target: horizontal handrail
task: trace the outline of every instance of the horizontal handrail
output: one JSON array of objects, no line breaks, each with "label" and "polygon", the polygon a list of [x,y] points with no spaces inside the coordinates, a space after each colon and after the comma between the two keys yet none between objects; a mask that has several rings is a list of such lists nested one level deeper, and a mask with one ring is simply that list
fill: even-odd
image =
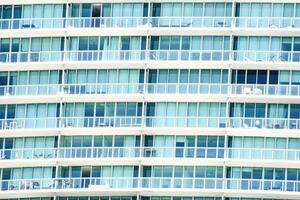
[{"label": "horizontal handrail", "polygon": [[108,61],[112,60],[117,61],[140,61],[149,60],[154,61],[158,60],[173,61],[231,61],[256,62],[266,61],[271,62],[300,62],[300,51],[278,51],[244,50],[140,50],[77,50],[55,51],[40,51],[18,52],[0,52],[0,62],[48,62],[71,61]]},{"label": "horizontal handrail", "polygon": [[131,157],[144,157],[163,158],[167,157],[172,158],[180,157],[181,158],[185,157],[188,158],[223,158],[225,147],[137,147],[129,146],[127,147],[56,147],[48,148],[50,147],[40,148],[25,148],[3,149],[0,150],[0,160],[17,159],[41,159],[64,158],[105,158],[112,157],[116,158]]},{"label": "horizontal handrail", "polygon": [[14,190],[24,190],[47,189],[70,189],[74,188],[78,189],[83,188],[95,189],[122,188],[188,188],[211,189],[222,188],[223,178],[202,178],[194,177],[196,178],[182,177],[117,177],[89,177],[87,178],[55,178],[51,179],[47,178],[41,179],[22,179],[4,180],[0,180],[1,191]]},{"label": "horizontal handrail", "polygon": [[251,190],[263,190],[284,191],[288,191],[299,192],[300,190],[298,186],[300,183],[300,181],[294,180],[284,180],[264,179],[250,179],[232,178],[228,178],[226,182],[227,186],[227,189]]},{"label": "horizontal handrail", "polygon": [[289,118],[291,119],[283,118],[257,118],[239,117],[231,117],[230,120],[229,124],[229,128],[258,128],[277,129],[299,129],[300,127],[300,119],[296,119]]},{"label": "horizontal handrail", "polygon": [[300,96],[300,85],[282,85],[264,84],[230,84],[230,88],[231,94],[235,94],[240,95],[240,94],[245,95],[267,95],[286,96]]},{"label": "horizontal handrail", "polygon": [[[241,190],[264,190],[281,191],[298,192],[300,191],[298,186],[300,181],[294,180],[259,179],[225,178],[211,178],[189,177],[89,177],[85,178],[60,178],[26,179],[0,180],[1,191],[28,190],[55,189],[99,189],[122,188],[176,188],[178,189],[183,188],[206,189],[218,189]],[[226,184],[222,184],[225,180]]]},{"label": "horizontal handrail", "polygon": [[167,27],[194,28],[205,27],[228,28],[236,27],[243,28],[300,28],[300,17],[237,17],[215,16],[170,16],[148,17],[119,17],[115,16],[113,17],[64,17],[30,18],[0,19],[0,29],[19,29],[66,28],[76,27],[77,28],[127,28],[140,27],[138,28],[147,27],[149,28],[154,27]]},{"label": "horizontal handrail", "polygon": [[[276,148],[263,148],[231,147],[174,147],[159,147],[155,146],[151,147],[137,147],[129,146],[127,147],[61,147],[29,148],[2,149],[0,151],[0,160],[23,159],[42,159],[65,158],[119,158],[132,157],[130,158],[139,157],[162,158],[220,158],[245,159],[257,159],[280,160],[300,160],[300,149]],[[223,155],[226,150],[227,155]]]},{"label": "horizontal handrail", "polygon": [[38,84],[16,85],[0,85],[0,96],[4,96],[43,95],[52,95],[75,94],[136,94],[140,93],[145,94],[174,94],[172,93],[181,94],[211,94],[256,95],[294,96],[300,96],[300,85],[284,85],[262,84],[238,84],[216,83],[140,83],[73,83],[68,83],[64,84]]},{"label": "horizontal handrail", "polygon": [[299,160],[300,158],[300,149],[277,148],[261,148],[253,147],[255,148],[237,147],[229,147],[227,148],[228,152],[227,158],[238,159],[255,159],[274,160]]},{"label": "horizontal handrail", "polygon": [[39,128],[79,128],[83,127],[88,128],[96,128],[100,127],[104,128],[111,127],[165,127],[173,128],[171,127],[188,128],[254,128],[277,129],[300,129],[300,119],[286,118],[258,118],[236,117],[217,117],[185,116],[116,116],[96,117],[90,116],[92,117],[51,117],[29,118],[18,118],[0,119],[0,129],[16,129]]}]

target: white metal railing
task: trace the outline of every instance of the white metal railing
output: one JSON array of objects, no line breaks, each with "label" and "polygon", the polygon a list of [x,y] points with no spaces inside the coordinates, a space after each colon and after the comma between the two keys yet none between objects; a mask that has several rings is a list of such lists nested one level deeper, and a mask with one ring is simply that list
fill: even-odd
[{"label": "white metal railing", "polygon": [[[26,179],[0,180],[0,185],[1,191],[31,190],[52,189],[95,189],[126,188],[175,188],[212,189],[222,189],[224,188],[232,190],[241,190],[280,191],[299,192],[300,190],[299,185],[300,181],[294,180],[285,180],[263,179],[253,179],[231,178],[215,178],[185,177],[88,177],[86,178],[83,177],[79,178],[60,178]],[[226,183],[225,188],[223,183],[225,179]]]},{"label": "white metal railing", "polygon": [[97,17],[99,18],[91,17],[77,17],[75,18],[68,18],[67,23],[69,27],[82,27],[89,28],[87,27],[100,28],[125,28],[136,27],[141,28],[146,27],[144,28],[159,27],[181,27],[179,28],[190,27],[231,27],[234,18],[228,17]]},{"label": "white metal railing", "polygon": [[282,85],[262,84],[230,84],[230,88],[231,94],[244,95],[263,95],[292,96],[300,96],[300,85]]},{"label": "white metal railing", "polygon": [[174,158],[178,157],[195,158],[224,158],[224,147],[58,147],[54,147],[50,148],[46,147],[44,148],[27,148],[5,149],[0,149],[0,160],[25,159],[40,159],[63,158],[109,158],[116,157],[114,158],[133,157],[142,157],[165,158]]},{"label": "white metal railing", "polygon": [[70,51],[66,50],[67,51],[47,51],[25,52],[0,52],[0,61],[5,63],[9,62],[13,63],[22,62],[47,62],[70,61],[109,61],[113,60],[122,61],[130,61],[153,60],[184,60],[207,61],[228,61],[230,56],[231,50],[74,50]]},{"label": "white metal railing", "polygon": [[60,189],[70,189],[75,188],[77,189],[82,188],[99,189],[120,188],[137,188],[138,186],[139,178],[137,177],[91,177],[87,178],[59,178],[55,181],[57,181],[57,188]]},{"label": "white metal railing", "polygon": [[64,28],[66,24],[66,18],[56,17],[52,17],[54,18],[24,18],[4,19],[0,19],[0,28],[3,29],[41,29],[46,28],[44,29],[51,28]]},{"label": "white metal railing", "polygon": [[222,189],[223,182],[223,178],[206,178],[190,177],[192,178],[184,177],[89,177],[85,178],[81,177],[79,178],[70,178],[38,179],[26,179],[4,180],[0,181],[1,189],[2,191],[11,190],[23,190],[46,189],[78,189],[82,188],[97,189],[122,188],[184,188],[207,189]]},{"label": "white metal railing", "polygon": [[64,158],[90,158],[111,157],[115,157],[119,158],[126,157],[142,157],[165,158],[173,158],[177,157],[196,158],[224,158],[224,147],[62,147],[58,149],[59,153],[59,157]]},{"label": "white metal railing", "polygon": [[300,119],[295,119],[289,118],[291,119],[285,118],[256,118],[238,117],[231,117],[230,120],[229,127],[232,128],[258,128],[277,129],[299,129],[300,127]]},{"label": "white metal railing", "polygon": [[30,129],[49,128],[58,128],[60,125],[60,118],[58,117],[41,117],[37,118],[18,118],[0,119],[0,129],[25,129],[32,128]]},{"label": "white metal railing", "polygon": [[45,147],[43,148],[24,148],[4,149],[0,149],[0,160],[20,159],[48,159],[55,158],[57,157],[57,153],[59,150],[59,148],[51,147],[53,148]]},{"label": "white metal railing", "polygon": [[51,117],[29,118],[18,118],[0,119],[0,129],[24,129],[33,128],[37,129],[42,128],[78,128],[83,127],[87,128],[106,127],[144,127],[142,126],[151,127],[163,127],[170,128],[174,127],[183,128],[255,128],[278,129],[300,129],[300,119],[284,118],[258,118],[236,117],[206,117],[194,116],[196,117],[188,116],[143,116],[107,116],[105,117]]},{"label": "white metal railing", "polygon": [[236,147],[228,147],[227,151],[228,153],[227,157],[229,158],[236,159],[254,159],[275,160],[295,160],[295,161],[300,159],[300,149],[290,149],[286,148],[282,149],[276,148],[278,149],[272,148],[260,148],[252,147],[254,148]]},{"label": "white metal railing", "polygon": [[59,84],[28,84],[26,85],[10,85],[0,86],[0,95],[3,96],[22,96],[35,95],[33,96],[42,95],[54,95],[59,93],[61,85]]},{"label": "white metal railing", "polygon": [[47,178],[44,178],[40,179],[20,179],[4,180],[0,180],[0,185],[1,191],[5,191],[24,190],[34,190],[47,189],[51,189],[55,188],[55,179]]},{"label": "white metal railing", "polygon": [[226,94],[228,93],[228,89],[230,85],[225,83],[146,83],[145,86],[147,88],[147,92],[150,94],[166,94],[170,93],[183,94]]},{"label": "white metal railing", "polygon": [[200,117],[194,116],[196,117],[189,116],[179,117],[181,116],[176,116],[172,117],[168,116],[154,116],[152,117],[149,116],[145,117],[147,127],[174,127],[195,128],[226,128],[227,122],[227,118],[225,117]]},{"label": "white metal railing", "polygon": [[300,26],[300,18],[298,17],[236,17],[234,20],[234,26],[238,27],[253,28],[299,28]]},{"label": "white metal railing", "polygon": [[62,87],[64,95],[65,94],[118,94],[139,93],[144,93],[144,84],[142,83],[138,83],[134,82],[136,83],[92,83],[72,84],[68,83],[63,85]]},{"label": "white metal railing", "polygon": [[263,179],[248,179],[228,178],[227,181],[227,189],[249,190],[262,190],[283,191],[287,191],[298,192],[300,191],[299,184],[300,186],[300,181],[292,180],[283,180]]},{"label": "white metal railing", "polygon": [[108,116],[104,117],[62,117],[61,119],[62,127],[68,128],[79,127],[141,127],[142,125],[142,117],[140,116],[113,116],[111,117]]},{"label": "white metal railing", "polygon": [[[0,149],[0,160],[25,159],[41,159],[64,158],[130,158],[139,157],[162,158],[225,158],[223,157],[234,159],[254,159],[277,160],[300,160],[300,149],[294,149],[264,148],[228,147],[229,148],[221,147],[137,147],[129,146],[127,147],[64,147],[26,148],[4,149]],[[227,155],[223,155],[226,150]]]},{"label": "white metal railing", "polygon": [[52,61],[54,62],[63,61],[64,59],[64,51],[37,51],[33,52],[32,51],[28,52],[1,52],[0,55],[0,62],[8,63],[29,62],[48,62]]},{"label": "white metal railing", "polygon": [[258,62],[263,61],[282,62],[299,62],[300,60],[300,51],[271,51],[251,50],[233,50],[233,57],[235,61],[249,61],[249,62],[253,61]]},{"label": "white metal railing", "polygon": [[0,52],[0,62],[9,62],[13,63],[22,62],[48,62],[71,61],[139,61],[152,60],[179,61],[229,61],[258,62],[262,61],[275,62],[300,62],[300,51],[267,51],[245,50],[174,50],[70,50],[64,51],[52,51],[20,52]]},{"label": "white metal railing", "polygon": [[194,28],[207,27],[230,28],[234,27],[245,28],[300,28],[300,17],[238,17],[214,16],[179,16],[181,17],[173,16],[145,17],[119,17],[115,16],[113,17],[63,17],[41,18],[27,18],[5,19],[0,19],[0,29],[28,29],[71,28],[71,27],[78,28],[127,28],[136,27],[140,28],[145,27],[149,28],[154,27],[167,27]]},{"label": "white metal railing", "polygon": [[144,83],[78,83],[74,84],[68,83],[66,84],[44,84],[10,85],[4,85],[0,86],[0,96],[9,96],[46,95],[79,94],[155,94],[222,94],[245,95],[265,95],[288,96],[300,96],[300,85],[283,85],[261,84],[238,84],[216,83]]},{"label": "white metal railing", "polygon": [[222,189],[223,185],[223,179],[221,178],[201,178],[195,177],[191,178],[185,177],[151,177],[147,178],[145,177],[140,179],[142,179],[142,187],[145,188],[184,188],[205,189]]}]

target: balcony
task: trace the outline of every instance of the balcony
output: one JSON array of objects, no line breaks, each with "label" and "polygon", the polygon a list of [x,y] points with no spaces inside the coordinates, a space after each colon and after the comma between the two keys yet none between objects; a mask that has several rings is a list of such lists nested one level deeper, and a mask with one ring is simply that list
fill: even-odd
[{"label": "balcony", "polygon": [[237,117],[231,117],[230,120],[229,127],[232,128],[251,128],[270,129],[300,129],[300,119],[295,119],[289,118],[291,119],[283,118],[257,118]]},{"label": "balcony", "polygon": [[[198,159],[205,158],[222,158],[252,160],[283,160],[296,161],[300,159],[300,149],[291,149],[287,148],[283,149],[276,148],[265,148],[227,147],[229,148],[221,147],[149,147],[137,147],[130,146],[126,147],[61,147],[29,148],[7,149],[0,149],[0,160],[18,160],[45,159],[68,158],[91,158],[89,159],[98,158],[143,158],[141,157],[150,158],[194,158]],[[225,153],[227,150],[227,156]]]},{"label": "balcony", "polygon": [[62,28],[66,27],[66,18],[18,18],[14,19],[0,19],[0,26],[2,30],[13,29],[41,29],[58,28]]},{"label": "balcony", "polygon": [[300,52],[298,51],[271,51],[251,50],[233,50],[232,53],[233,53],[233,57],[235,61],[257,62],[299,62],[300,60]]},{"label": "balcony", "polygon": [[108,117],[62,117],[20,118],[0,119],[0,129],[4,130],[15,129],[35,129],[58,128],[70,129],[71,128],[120,128],[129,127],[166,128],[246,128],[269,129],[293,129],[297,130],[300,129],[300,119],[284,118],[258,118],[236,117],[202,117],[182,116],[184,117],[176,116],[144,116],[146,117],[138,116],[125,116],[113,117],[106,116]]},{"label": "balcony", "polygon": [[50,147],[40,148],[30,148],[8,149],[0,149],[0,160],[7,160],[30,159],[42,159],[65,158],[137,158],[141,157],[154,158],[223,158],[225,147],[132,147],[127,147],[62,147],[54,148],[56,147],[48,148]]},{"label": "balcony", "polygon": [[231,94],[236,95],[261,95],[280,96],[300,96],[300,86],[298,85],[275,85],[269,84],[271,85],[261,84],[230,84],[230,88]]},{"label": "balcony", "polygon": [[59,94],[61,85],[59,84],[36,84],[34,85],[12,85],[0,86],[0,96],[44,96],[55,95]]},{"label": "balcony", "polygon": [[286,192],[300,192],[300,182],[296,180],[285,180],[263,179],[252,179],[230,178],[225,179],[221,178],[203,178],[197,177],[193,178],[183,177],[120,177],[90,177],[88,178],[55,178],[51,179],[47,178],[41,179],[25,179],[3,180],[0,181],[1,191],[37,190],[62,189],[88,189],[92,190],[99,189],[103,190],[108,189],[127,189],[131,188],[148,189],[171,189],[169,188],[178,189],[222,189],[224,188],[223,183],[225,180],[227,185],[225,189],[230,190],[244,190]]},{"label": "balcony", "polygon": [[5,191],[32,190],[51,189],[55,188],[55,179],[45,178],[43,179],[23,179],[5,180],[0,180],[0,185],[1,191]]},{"label": "balcony", "polygon": [[117,94],[200,94],[221,95],[219,94],[228,95],[241,95],[258,96],[262,95],[279,96],[293,96],[297,97],[300,96],[300,85],[286,85],[252,84],[238,84],[216,83],[139,83],[83,83],[81,84],[44,84],[22,85],[10,85],[0,86],[0,96],[38,96],[61,95],[72,95],[76,94],[85,95],[94,95]]},{"label": "balcony", "polygon": [[14,29],[44,29],[67,28],[153,28],[151,27],[160,28],[217,28],[266,28],[275,29],[300,28],[300,17],[229,17],[219,16],[205,17],[207,16],[195,17],[184,16],[178,17],[174,16],[166,17],[160,16],[162,17],[76,17],[54,18],[27,18],[5,19],[0,19],[1,30]]},{"label": "balcony", "polygon": [[276,148],[278,149],[270,148],[245,148],[231,147],[233,148],[228,147],[228,158],[237,159],[250,159],[271,160],[283,160],[298,161],[300,158],[300,150],[298,149],[287,149],[289,148],[282,149]]},{"label": "balcony", "polygon": [[0,62],[7,63],[36,62],[49,62],[72,61],[232,61],[255,62],[300,62],[300,51],[268,51],[236,50],[230,51],[232,50],[90,50],[82,51],[77,51],[47,51],[25,52],[4,52],[0,53]]},{"label": "balcony", "polygon": [[52,189],[114,189],[137,188],[146,188],[150,189],[153,188],[160,188],[164,189],[171,188],[180,188],[185,189],[189,188],[198,189],[222,189],[223,179],[221,178],[199,178],[171,177],[125,177],[90,177],[88,178],[62,178],[46,179],[48,178],[40,179],[25,179],[3,180],[0,181],[1,191],[31,190]]},{"label": "balcony", "polygon": [[260,191],[258,190],[279,191],[296,192],[300,192],[300,182],[296,180],[283,180],[263,179],[244,179],[230,178],[228,179],[227,180],[227,189],[242,190],[255,190]]},{"label": "balcony", "polygon": [[52,159],[57,158],[58,154],[56,153],[60,150],[57,148],[52,147],[54,148],[44,147],[46,148],[26,148],[6,149],[1,149],[0,152],[0,160],[10,160],[29,159]]}]

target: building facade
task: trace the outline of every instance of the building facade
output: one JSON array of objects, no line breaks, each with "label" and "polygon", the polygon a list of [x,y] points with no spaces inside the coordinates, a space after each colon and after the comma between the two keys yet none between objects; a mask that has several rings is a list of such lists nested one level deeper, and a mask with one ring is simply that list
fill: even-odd
[{"label": "building facade", "polygon": [[49,0],[35,1],[0,0],[0,199],[53,200],[259,200],[300,199],[300,2],[296,0],[91,0]]}]

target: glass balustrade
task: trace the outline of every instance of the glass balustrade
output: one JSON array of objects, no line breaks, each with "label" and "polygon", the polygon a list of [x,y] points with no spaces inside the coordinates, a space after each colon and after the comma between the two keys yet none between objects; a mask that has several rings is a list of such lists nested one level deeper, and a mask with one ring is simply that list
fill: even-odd
[{"label": "glass balustrade", "polygon": [[146,125],[148,127],[170,127],[198,128],[225,128],[227,119],[224,117],[189,117],[191,116],[183,117],[176,116],[178,117],[161,116],[147,117],[149,116],[145,117]]},{"label": "glass balustrade", "polygon": [[91,177],[87,178],[68,178],[46,179],[48,178],[40,179],[25,179],[3,180],[0,181],[1,191],[23,190],[60,189],[105,189],[140,188],[182,188],[205,189],[222,189],[223,182],[223,178],[198,178],[168,177],[126,177]]},{"label": "glass balustrade", "polygon": [[[234,159],[253,159],[276,160],[288,160],[295,161],[300,159],[300,149],[288,149],[260,148],[244,148],[230,147],[226,148],[222,147],[60,147],[56,148],[54,147],[50,148],[46,147],[47,148],[28,148],[6,149],[0,149],[0,160],[29,159],[42,159],[65,158],[136,158],[140,157],[157,158],[225,158],[223,157]],[[226,157],[225,151],[229,151]]]},{"label": "glass balustrade", "polygon": [[231,117],[230,120],[229,127],[232,128],[255,128],[274,129],[299,129],[300,127],[300,120],[298,119],[275,118],[255,118],[237,117]]},{"label": "glass balustrade", "polygon": [[231,53],[233,53],[233,57],[235,61],[257,62],[261,62],[265,61],[272,62],[299,62],[300,60],[300,52],[298,51],[269,51],[251,50],[235,50]]},{"label": "glass balustrade", "polygon": [[0,152],[0,158],[1,160],[28,159],[52,159],[57,157],[57,154],[59,150],[59,148],[50,148],[47,147],[43,148],[26,148],[6,149],[1,149]]},{"label": "glass balustrade", "polygon": [[51,189],[55,188],[55,180],[53,179],[44,178],[42,179],[22,179],[4,180],[0,180],[0,185],[1,191],[6,191],[25,190],[32,190]]},{"label": "glass balustrade", "polygon": [[80,84],[53,84],[21,85],[10,85],[0,86],[0,96],[28,96],[32,95],[36,96],[41,95],[41,96],[46,95],[83,94],[155,94],[218,94],[231,95],[229,94],[238,95],[263,95],[286,96],[300,96],[300,85],[284,85],[250,84],[202,83],[145,83],[147,84],[139,83],[105,83],[101,84],[85,83]]},{"label": "glass balustrade", "polygon": [[53,117],[50,117],[46,118],[16,118],[4,119],[0,119],[0,129],[7,129],[5,130],[12,129],[35,129],[44,128],[42,129],[49,128],[58,128],[59,126],[59,118]]},{"label": "glass balustrade", "polygon": [[59,93],[61,85],[57,84],[43,84],[31,85],[27,84],[29,85],[12,85],[0,86],[0,96],[28,96],[32,95],[36,96],[41,95],[55,95]]},{"label": "glass balustrade", "polygon": [[267,191],[275,191],[298,192],[300,191],[300,182],[296,180],[285,180],[263,179],[257,179],[225,178],[227,179],[219,178],[203,178],[197,177],[193,178],[181,177],[108,177],[90,177],[88,178],[68,178],[46,179],[48,178],[40,179],[25,179],[3,180],[0,181],[1,191],[31,190],[63,189],[111,189],[134,188],[142,188],[155,189],[159,188],[163,189],[174,188],[181,189],[186,189],[190,188],[195,189],[224,189],[223,182],[226,181],[226,189],[231,190],[244,190]]},{"label": "glass balustrade", "polygon": [[274,160],[292,160],[296,161],[300,159],[300,150],[298,149],[292,149],[284,148],[286,149],[262,148],[240,148],[234,147],[230,148],[229,146],[228,151],[228,158],[237,159],[253,159]]},{"label": "glass balustrade", "polygon": [[53,128],[104,128],[137,127],[144,127],[142,126],[157,128],[163,127],[166,128],[228,128],[248,128],[271,129],[300,129],[300,119],[276,118],[257,118],[235,117],[225,118],[227,117],[189,117],[191,116],[183,117],[156,116],[150,117],[151,116],[143,117],[139,116],[133,117],[127,116],[119,117],[65,117],[31,118],[20,118],[0,119],[0,129],[30,129],[34,128],[38,129]]},{"label": "glass balustrade", "polygon": [[250,84],[230,84],[230,86],[231,94],[244,95],[262,95],[289,96],[300,96],[300,86],[298,85],[278,85]]},{"label": "glass balustrade", "polygon": [[242,179],[231,178],[227,179],[227,189],[244,190],[259,190],[278,191],[282,191],[299,192],[300,190],[300,181],[294,180],[283,180],[263,179]]},{"label": "glass balustrade", "polygon": [[54,147],[50,148],[46,147],[47,148],[28,148],[6,149],[0,149],[0,160],[28,159],[41,159],[64,158],[130,158],[140,157],[159,158],[224,158],[224,154],[225,148],[221,147],[60,147],[56,148]]},{"label": "glass balustrade", "polygon": [[80,17],[34,18],[0,19],[1,28],[2,30],[13,29],[42,29],[65,28],[132,28],[136,27],[141,28],[145,27],[146,28],[156,27],[163,28],[173,28],[177,27],[182,28],[201,28],[205,27],[210,28],[232,28],[236,27],[241,28],[270,28],[274,29],[283,28],[300,28],[300,17],[233,17],[215,16],[209,17],[205,16],[197,17],[183,16],[179,17],[175,16],[145,17],[119,17],[115,16],[113,17]]},{"label": "glass balustrade", "polygon": [[260,62],[264,61],[271,62],[300,62],[300,51],[267,51],[233,50],[234,51],[226,50],[107,50],[103,51],[97,50],[79,50],[77,51],[50,51],[28,52],[0,52],[0,62],[7,63],[30,62],[48,62],[71,61],[112,61],[110,60],[119,61],[142,61],[149,60],[154,61],[158,60],[163,61],[232,61],[255,62]]}]

